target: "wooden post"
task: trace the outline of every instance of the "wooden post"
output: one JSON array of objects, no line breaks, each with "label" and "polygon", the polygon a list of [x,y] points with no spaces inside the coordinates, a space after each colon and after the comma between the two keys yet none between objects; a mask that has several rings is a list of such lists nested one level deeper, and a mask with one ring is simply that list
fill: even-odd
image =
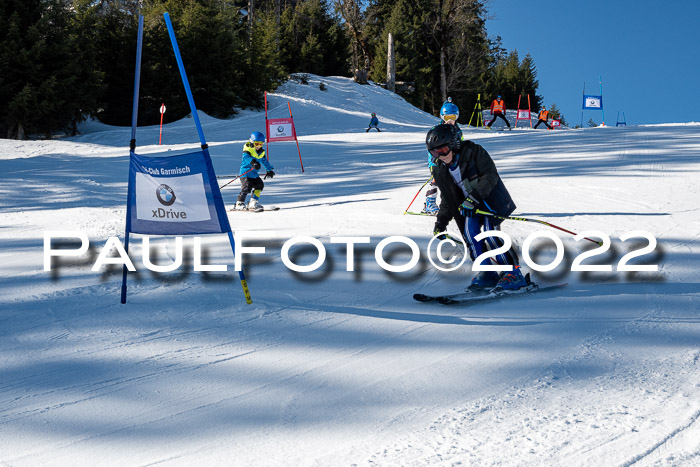
[{"label": "wooden post", "polygon": [[387,76],[386,89],[392,92],[395,92],[395,59],[394,52],[393,37],[391,33],[388,33],[388,45],[387,68]]}]

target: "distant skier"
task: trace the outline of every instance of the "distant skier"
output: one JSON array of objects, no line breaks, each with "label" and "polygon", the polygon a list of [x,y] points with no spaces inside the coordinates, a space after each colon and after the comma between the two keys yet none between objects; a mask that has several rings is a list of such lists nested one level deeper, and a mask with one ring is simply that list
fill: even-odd
[{"label": "distant skier", "polygon": [[549,113],[546,109],[546,108],[543,104],[538,116],[538,121],[534,127],[535,129],[542,123],[544,123],[547,128],[551,130],[552,128],[547,122]]},{"label": "distant skier", "polygon": [[506,117],[506,105],[499,94],[496,99],[492,101],[490,109],[491,113],[491,119],[487,127],[490,128],[498,117],[504,120],[508,128],[511,128],[509,123]]},{"label": "distant skier", "polygon": [[[439,123],[445,123],[453,125],[458,129],[459,129],[457,122],[459,115],[459,109],[452,101],[451,97],[448,97],[448,99],[441,108],[440,113],[441,119]],[[422,212],[431,215],[437,215],[439,208],[437,204],[438,189],[434,178],[433,178],[427,191],[426,192],[425,204]],[[436,165],[433,161],[432,155],[428,151],[428,166],[431,173],[434,166]]]},{"label": "distant skier", "polygon": [[[487,250],[493,250],[502,246],[503,242],[500,238],[491,236],[476,242],[475,237],[483,231],[500,230],[501,220],[490,216],[477,213],[476,210],[494,213],[502,217],[507,217],[514,211],[516,206],[501,179],[493,161],[485,149],[471,141],[462,141],[459,130],[453,125],[440,124],[428,131],[426,138],[426,146],[436,164],[432,171],[441,194],[440,208],[434,228],[435,235],[445,231],[449,222],[454,218],[468,247],[472,261]],[[513,271],[499,274],[493,271],[482,271],[477,274],[466,289],[474,291],[498,288],[505,290],[516,290],[528,284],[521,271],[517,252],[511,247],[508,251],[490,259],[500,265],[513,265]]]},{"label": "distant skier", "polygon": [[381,131],[378,126],[379,124],[378,118],[377,118],[375,113],[373,111],[371,114],[371,119],[368,127],[366,131],[368,133],[370,129],[375,129],[379,132],[381,132]]},{"label": "distant skier", "polygon": [[[239,174],[242,186],[234,210],[246,210],[258,212],[265,210],[259,202],[260,194],[264,187],[264,183],[257,170],[261,168],[261,163],[267,170],[263,179],[273,178],[275,174],[273,167],[268,160],[263,147],[265,140],[265,136],[260,132],[252,132],[248,141],[243,145],[242,159]],[[252,192],[250,201],[247,206],[245,202],[247,195]]]}]

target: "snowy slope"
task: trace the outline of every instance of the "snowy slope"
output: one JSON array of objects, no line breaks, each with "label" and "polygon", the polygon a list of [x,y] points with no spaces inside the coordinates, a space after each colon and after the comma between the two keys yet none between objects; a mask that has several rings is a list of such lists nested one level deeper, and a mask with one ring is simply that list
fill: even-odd
[{"label": "snowy slope", "polygon": [[[266,253],[243,257],[254,304],[246,306],[225,236],[206,237],[208,264],[229,264],[228,273],[193,273],[191,239],[186,239],[185,266],[173,274],[153,274],[141,264],[140,235],[132,238],[131,255],[139,272],[129,275],[129,303],[119,304],[121,269],[90,271],[101,246],[112,235],[123,239],[130,130],[89,123],[81,136],[61,141],[0,141],[0,324],[0,462],[4,465],[354,465],[696,465],[700,464],[700,217],[699,212],[700,124],[647,126],[556,131],[518,129],[510,132],[464,131],[492,154],[522,216],[541,219],[575,232],[597,230],[611,237],[614,247],[601,261],[614,266],[632,247],[618,238],[630,231],[647,230],[659,241],[657,249],[637,262],[659,264],[659,273],[576,273],[569,270],[574,257],[589,248],[562,232],[527,222],[507,222],[503,228],[519,247],[531,232],[546,229],[560,237],[568,252],[560,269],[532,275],[541,283],[569,282],[567,287],[550,294],[457,308],[413,302],[414,291],[450,292],[461,289],[471,276],[470,262],[452,274],[435,271],[425,258],[409,272],[388,273],[377,266],[375,246],[387,236],[406,235],[424,249],[430,239],[434,218],[402,215],[420,185],[429,178],[423,137],[435,119],[376,86],[359,86],[344,78],[312,78],[309,86],[288,83],[270,97],[270,118],[286,117],[291,103],[305,169],[302,175],[295,143],[272,143],[269,153],[278,176],[267,181],[261,202],[282,207],[278,212],[228,214],[234,229],[256,232],[246,246],[266,246]],[[237,174],[241,147],[250,131],[264,131],[264,113],[246,111],[230,121],[201,116],[218,174]],[[51,273],[43,271],[43,231],[82,230],[94,248],[82,258],[57,260]],[[323,242],[329,255],[321,270],[296,274],[283,265],[280,252],[283,242],[304,234]],[[141,154],[199,147],[192,118],[165,125],[163,147],[157,147],[158,127],[138,128],[137,143]],[[370,237],[370,244],[355,246],[355,271],[346,271],[346,245],[330,243],[330,237]],[[176,253],[173,238],[154,239],[161,264],[171,262]],[[315,261],[315,250],[296,246],[291,255],[299,265]],[[371,111],[377,112],[384,133],[364,133]],[[396,265],[408,261],[406,250],[386,250]],[[535,257],[543,265],[555,256],[547,243]],[[226,204],[234,204],[238,182],[222,190]],[[422,193],[412,208],[419,211]]]}]

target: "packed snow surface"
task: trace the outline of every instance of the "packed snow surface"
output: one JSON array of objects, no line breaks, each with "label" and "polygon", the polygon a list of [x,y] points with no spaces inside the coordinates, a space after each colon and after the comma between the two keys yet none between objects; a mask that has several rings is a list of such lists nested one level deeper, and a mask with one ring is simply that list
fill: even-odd
[{"label": "packed snow surface", "polygon": [[[184,239],[184,265],[173,273],[154,273],[143,267],[140,235],[131,235],[130,254],[138,271],[128,275],[128,302],[120,305],[121,267],[91,268],[109,236],[124,240],[130,129],[88,123],[78,137],[51,141],[0,141],[0,464],[10,466],[59,465],[597,465],[700,465],[700,144],[700,124],[589,128],[577,130],[463,130],[491,154],[517,206],[517,216],[542,220],[571,231],[602,234],[611,238],[613,248],[582,263],[612,265],[611,272],[571,272],[573,260],[596,245],[542,224],[507,220],[502,227],[521,253],[525,238],[539,230],[556,234],[567,252],[557,270],[539,273],[524,265],[538,284],[569,283],[553,292],[459,307],[414,302],[412,294],[459,292],[471,278],[471,260],[450,274],[436,270],[426,258],[435,218],[403,214],[415,194],[429,176],[423,138],[436,119],[377,86],[353,84],[350,79],[312,77],[308,86],[289,82],[269,96],[271,119],[294,115],[304,171],[294,142],[270,143],[269,154],[277,175],[265,181],[261,204],[281,206],[280,211],[259,213],[228,212],[233,230],[253,233],[240,247],[265,247],[265,253],[242,256],[254,304],[246,305],[226,234],[205,237],[206,264],[228,265],[228,272],[193,272],[192,237]],[[264,131],[264,112],[247,110],[227,121],[199,114],[218,175],[238,174],[242,145],[252,131]],[[137,129],[137,153],[176,153],[200,147],[192,117],[164,126],[162,146],[158,146],[158,126]],[[407,272],[386,273],[375,257],[376,245],[391,236],[406,236],[421,248],[421,262]],[[282,263],[282,244],[299,235],[317,238],[328,254],[322,267],[312,272],[294,272]],[[83,231],[92,248],[82,257],[54,259],[51,271],[44,271],[44,235],[48,231]],[[620,238],[645,230],[659,243],[629,263],[658,265],[658,272],[618,272],[622,256],[650,244],[645,237]],[[155,262],[168,265],[177,255],[173,237],[153,237]],[[554,242],[543,237],[529,249],[533,260],[544,265],[555,259]],[[309,265],[319,257],[315,247],[296,243],[289,255],[298,265]],[[393,244],[384,248],[384,259],[395,266],[408,263],[409,247]],[[369,238],[369,243],[355,243],[353,268],[348,268],[346,244],[330,242],[332,237]],[[234,205],[238,180],[222,190],[227,207]],[[377,113],[382,131],[366,133],[371,111]],[[425,195],[422,191],[409,210],[419,212]],[[459,246],[442,251],[462,255]]]}]

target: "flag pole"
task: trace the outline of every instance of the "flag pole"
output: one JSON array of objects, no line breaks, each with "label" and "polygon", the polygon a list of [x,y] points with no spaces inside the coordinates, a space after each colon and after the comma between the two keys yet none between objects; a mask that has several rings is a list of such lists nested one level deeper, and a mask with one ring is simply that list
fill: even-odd
[{"label": "flag pole", "polygon": [[605,126],[604,121],[604,109],[603,100],[602,81],[602,77],[603,76],[599,75],[600,89],[601,101],[602,121],[602,126]]},{"label": "flag pole", "polygon": [[[130,157],[134,155],[136,146],[136,133],[138,110],[138,106],[140,83],[141,60],[142,56],[142,45],[144,18],[143,14],[139,16],[136,58],[136,66],[134,84],[134,90],[132,108],[132,123],[130,145]],[[127,205],[125,235],[125,251],[128,256],[129,244],[129,235],[131,228],[131,191],[127,189]],[[125,263],[123,266],[123,272],[121,292],[121,303],[125,305],[127,297],[127,273],[128,269]]]},{"label": "flag pole", "polygon": [[[581,120],[580,127],[583,128],[583,118],[584,110],[585,106],[582,106]],[[584,82],[582,94],[582,99],[585,99],[585,82]]]},{"label": "flag pole", "polygon": [[269,156],[269,133],[268,118],[268,114],[267,91],[264,91],[264,96],[265,114],[266,144],[266,150],[265,150],[268,160],[270,159]]},{"label": "flag pole", "polygon": [[[175,55],[192,114],[200,140],[202,149],[207,161],[207,171],[210,179],[216,179],[208,150],[208,146],[205,140],[203,132],[191,90],[172,25],[168,12],[164,12],[164,17]],[[224,207],[224,213],[218,212],[220,225],[226,226],[234,258],[235,258],[235,243],[231,228]],[[239,274],[240,281],[244,292],[246,303],[252,304],[252,300],[250,294],[244,272],[241,270]],[[220,190],[217,184],[212,184],[212,194],[215,203],[219,202],[222,207],[224,206]]]},{"label": "flag pole", "polygon": [[288,100],[288,105],[290,117],[291,120],[292,118],[292,124],[295,141],[298,149],[299,156],[301,168],[301,172],[304,173],[304,171],[303,162],[301,157],[299,145],[297,137],[291,109],[291,106]]}]

